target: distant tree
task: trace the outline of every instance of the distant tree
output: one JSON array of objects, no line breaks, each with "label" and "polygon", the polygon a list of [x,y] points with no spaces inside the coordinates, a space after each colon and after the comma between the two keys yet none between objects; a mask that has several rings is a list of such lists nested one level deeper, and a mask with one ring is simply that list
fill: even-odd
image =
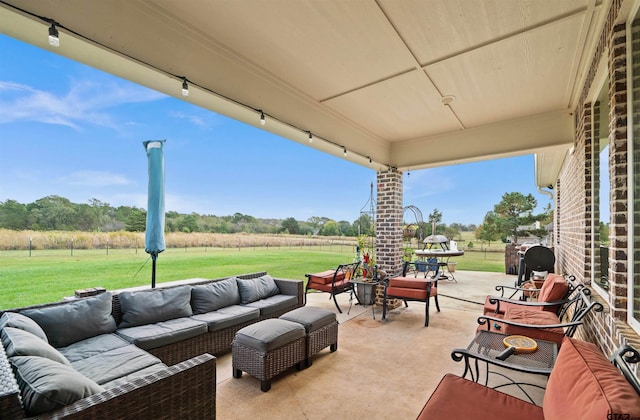
[{"label": "distant tree", "polygon": [[75,225],[77,218],[77,212],[75,206],[67,199],[56,195],[52,195],[37,200],[28,206],[29,210],[33,217],[33,223],[38,226],[42,230],[76,230]]},{"label": "distant tree", "polygon": [[177,227],[179,231],[187,233],[193,232],[197,232],[199,229],[197,222],[196,214],[185,215],[177,224]]},{"label": "distant tree", "polygon": [[443,229],[443,235],[447,237],[450,240],[455,240],[456,237],[460,237],[460,231],[456,228],[452,226],[448,226]]},{"label": "distant tree", "polygon": [[475,231],[475,238],[483,242],[487,242],[490,246],[491,242],[499,240],[501,236],[499,228],[497,222],[497,217],[494,212],[489,211],[486,215],[483,224],[478,227]]},{"label": "distant tree", "polygon": [[340,233],[338,223],[332,220],[327,220],[322,227],[320,234],[323,236],[338,236]]},{"label": "distant tree", "polygon": [[0,227],[3,228],[13,230],[20,230],[27,229],[28,225],[28,214],[27,206],[16,201],[7,199],[9,200],[0,203]]},{"label": "distant tree", "polygon": [[283,230],[287,231],[290,234],[298,234],[300,231],[300,227],[298,222],[295,218],[291,217],[284,219],[281,224]]},{"label": "distant tree", "polygon": [[125,230],[133,232],[141,232],[145,231],[146,227],[146,211],[140,209],[134,208],[129,214],[128,218],[125,225]]},{"label": "distant tree", "polygon": [[354,235],[364,235],[371,236],[375,234],[375,222],[369,214],[365,213],[361,213],[358,219],[355,220],[352,225]]},{"label": "distant tree", "polygon": [[441,223],[443,215],[436,207],[432,212],[432,213],[429,214],[428,219],[429,224],[433,224],[435,221],[436,225],[437,225]]},{"label": "distant tree", "polygon": [[331,219],[329,219],[325,217],[321,217],[313,216],[308,219],[307,222],[311,227],[314,234],[320,232],[322,229],[325,223],[330,220]]},{"label": "distant tree", "polygon": [[355,233],[352,224],[351,224],[347,221],[342,220],[338,222],[338,226],[340,234],[340,235],[345,236],[355,236]]},{"label": "distant tree", "polygon": [[531,229],[522,229],[523,226],[528,226],[541,219],[547,215],[533,215],[533,211],[538,203],[531,194],[525,195],[518,192],[513,192],[504,194],[500,203],[496,204],[493,211],[497,217],[496,224],[501,234],[505,237],[512,237],[514,242],[517,243],[520,236],[526,236],[531,233]]}]

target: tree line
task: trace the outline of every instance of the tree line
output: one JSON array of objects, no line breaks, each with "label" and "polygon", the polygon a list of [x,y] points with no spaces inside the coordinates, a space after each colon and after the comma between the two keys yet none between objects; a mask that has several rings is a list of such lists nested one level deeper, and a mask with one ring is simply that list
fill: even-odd
[{"label": "tree line", "polygon": [[[73,203],[69,199],[55,195],[51,195],[26,204],[10,199],[0,202],[0,228],[15,230],[110,232],[119,231],[144,232],[146,225],[146,210],[133,206],[124,206],[114,207],[107,203],[94,198],[87,203]],[[166,214],[166,232],[238,233],[275,234],[284,233],[305,235],[340,236],[374,235],[374,222],[368,214],[363,214],[353,222],[345,221],[337,221],[324,217],[312,217],[305,221],[299,221],[292,217],[284,219],[263,219],[239,213],[227,216],[201,215],[196,213],[184,214],[169,210]]]}]

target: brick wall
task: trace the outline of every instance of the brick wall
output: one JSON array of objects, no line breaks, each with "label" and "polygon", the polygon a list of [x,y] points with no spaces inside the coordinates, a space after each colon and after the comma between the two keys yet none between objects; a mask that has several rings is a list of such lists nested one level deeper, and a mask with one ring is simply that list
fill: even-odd
[{"label": "brick wall", "polygon": [[[626,66],[627,44],[625,25],[619,23],[619,12],[623,0],[613,0],[597,47],[590,65],[580,99],[574,113],[575,125],[574,152],[567,156],[556,185],[555,209],[556,231],[556,251],[557,265],[561,272],[575,275],[577,280],[589,285],[596,269],[597,255],[592,255],[592,249],[599,240],[597,233],[592,227],[599,222],[598,204],[595,187],[598,180],[599,167],[596,159],[599,149],[595,133],[599,130],[608,130],[610,150],[608,163],[610,179],[610,235],[608,276],[609,291],[602,297],[592,289],[594,298],[602,303],[605,308],[604,313],[591,313],[576,334],[577,338],[595,342],[606,353],[610,353],[621,344],[626,342],[636,346],[640,343],[640,336],[626,323],[627,309],[627,268],[630,257],[627,253],[628,238],[633,238],[633,232],[628,231],[628,218],[627,107],[627,70]],[[593,86],[600,59],[607,60],[609,75],[609,127],[597,127],[592,108],[590,92],[597,91],[598,86]]]}]

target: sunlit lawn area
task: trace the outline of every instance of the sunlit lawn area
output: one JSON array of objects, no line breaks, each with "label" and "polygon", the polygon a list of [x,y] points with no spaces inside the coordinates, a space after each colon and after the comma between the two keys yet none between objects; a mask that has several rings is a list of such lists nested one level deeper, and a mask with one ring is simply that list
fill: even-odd
[{"label": "sunlit lawn area", "polygon": [[[107,255],[106,250],[72,250],[59,250],[33,251],[30,257],[28,251],[0,251],[0,310],[60,300],[63,296],[72,296],[75,290],[99,286],[110,290],[142,285],[151,284],[151,262],[148,255],[141,249],[111,249]],[[190,278],[216,278],[252,272],[265,271],[276,277],[305,280],[304,274],[322,271],[353,260],[355,256],[354,247],[337,245],[329,247],[258,247],[217,249],[211,248],[171,248],[160,254],[157,263],[157,283]],[[504,252],[482,252],[467,250],[464,256],[456,258],[457,270],[504,272]]]}]

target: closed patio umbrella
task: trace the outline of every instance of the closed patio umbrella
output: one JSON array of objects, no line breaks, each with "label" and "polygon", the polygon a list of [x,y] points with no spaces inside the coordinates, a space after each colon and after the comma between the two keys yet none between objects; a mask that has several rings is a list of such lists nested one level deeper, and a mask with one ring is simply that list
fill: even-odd
[{"label": "closed patio umbrella", "polygon": [[163,150],[164,140],[144,141],[143,143],[148,159],[148,201],[146,222],[145,245],[145,251],[152,257],[152,288],[155,288],[156,278],[156,261],[159,253],[165,250],[165,240],[164,236],[165,220],[165,198],[164,183],[165,179],[164,168],[164,157]]}]

